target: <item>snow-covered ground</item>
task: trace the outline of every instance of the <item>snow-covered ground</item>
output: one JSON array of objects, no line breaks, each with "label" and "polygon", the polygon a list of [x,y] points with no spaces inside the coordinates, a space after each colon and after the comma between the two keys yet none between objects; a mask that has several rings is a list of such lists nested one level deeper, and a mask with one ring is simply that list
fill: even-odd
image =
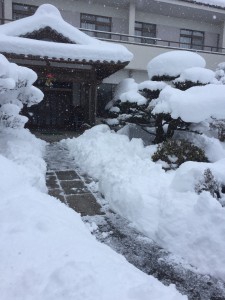
[{"label": "snow-covered ground", "polygon": [[99,182],[99,190],[109,202],[112,209],[129,220],[142,232],[173,253],[183,258],[190,264],[196,267],[196,271],[225,280],[225,260],[224,256],[225,246],[225,218],[224,209],[218,201],[211,196],[207,191],[198,195],[193,191],[196,180],[200,179],[204,170],[209,166],[217,180],[224,182],[225,154],[224,145],[211,138],[201,137],[207,153],[213,155],[220,160],[209,164],[190,162],[185,163],[176,171],[165,172],[160,165],[152,162],[151,157],[157,146],[144,147],[140,139],[129,140],[127,136],[117,134],[109,129],[108,125],[100,125],[86,131],[81,137],[65,140],[79,167]]},{"label": "snow-covered ground", "polygon": [[157,280],[143,273],[131,265],[121,256],[117,254],[108,247],[97,242],[81,220],[79,215],[56,199],[46,194],[45,179],[44,181],[46,167],[42,157],[45,145],[43,141],[37,139],[26,129],[12,129],[8,128],[0,131],[0,164],[1,168],[0,177],[0,234],[1,238],[0,245],[0,286],[1,300],[44,300],[53,300],[124,299],[161,299],[170,300],[187,299],[185,296],[181,296],[173,286],[166,287]]}]

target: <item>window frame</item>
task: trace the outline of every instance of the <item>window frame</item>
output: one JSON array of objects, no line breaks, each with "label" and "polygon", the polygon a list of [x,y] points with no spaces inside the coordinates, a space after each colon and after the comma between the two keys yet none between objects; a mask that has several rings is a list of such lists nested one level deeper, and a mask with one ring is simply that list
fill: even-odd
[{"label": "window frame", "polygon": [[[141,39],[140,43],[152,44],[156,44],[156,40],[154,38],[158,37],[157,36],[157,24],[151,23],[142,22],[138,21],[135,21],[135,26],[134,31],[135,29],[135,35],[138,36],[143,36],[143,38],[136,38],[134,39]],[[145,25],[149,26],[154,26],[154,30],[153,32],[154,36],[149,36],[146,34],[144,33],[152,33],[148,29],[144,27]],[[141,32],[139,33],[141,34],[136,34],[137,31]],[[141,27],[137,27],[138,24],[142,26]],[[150,38],[148,39],[144,38],[145,37]],[[151,39],[152,37],[152,41]]]},{"label": "window frame", "polygon": [[[180,42],[179,40],[180,47],[184,48],[188,49],[203,50],[204,50],[205,42],[205,32],[203,31],[194,30],[182,28],[180,30]],[[190,43],[181,42],[181,38],[188,38],[190,39]],[[197,39],[202,42],[202,43],[198,45],[193,42],[194,39]],[[190,32],[190,34],[186,34],[181,32],[184,31]],[[199,33],[202,35],[195,35],[195,33]],[[190,48],[188,47],[189,45],[190,47]],[[183,44],[183,47],[182,46]]]},{"label": "window frame", "polygon": [[[39,6],[27,4],[20,3],[14,2],[12,4],[12,14],[13,20],[17,20],[20,19],[33,15],[36,11],[38,7]],[[24,7],[25,5],[28,9],[27,11],[25,10],[19,10],[15,8],[16,4],[18,6]],[[18,15],[21,17],[16,17],[16,15]]]},{"label": "window frame", "polygon": [[[104,38],[111,39],[111,34],[108,33],[108,32],[112,32],[112,18],[107,16],[97,15],[89,14],[85,13],[81,13],[80,16],[80,27],[84,29],[86,28],[82,25],[85,24],[90,24],[94,25],[94,29],[92,30],[96,30],[103,31],[105,30],[99,30],[98,27],[99,26],[105,26],[109,27],[109,30],[105,31],[107,33],[103,33],[93,32],[93,34],[92,35],[90,31],[90,35],[96,37],[100,38]],[[98,22],[98,18],[102,18],[110,20],[108,21],[110,22],[99,21]],[[85,16],[88,16],[93,18],[93,22],[92,20],[85,20]],[[89,32],[85,32],[88,34],[89,34]],[[107,37],[104,37],[105,36]]]}]

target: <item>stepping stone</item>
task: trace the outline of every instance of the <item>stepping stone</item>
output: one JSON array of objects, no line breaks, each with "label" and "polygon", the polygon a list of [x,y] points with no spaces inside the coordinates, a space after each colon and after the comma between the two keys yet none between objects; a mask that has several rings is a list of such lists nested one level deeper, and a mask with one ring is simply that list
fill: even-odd
[{"label": "stepping stone", "polygon": [[66,195],[77,194],[85,193],[89,193],[89,190],[85,187],[84,183],[80,180],[75,180],[71,181],[60,181],[61,186],[63,189]]},{"label": "stepping stone", "polygon": [[52,189],[54,190],[49,190],[48,193],[50,195],[57,198],[62,202],[65,203],[65,199],[63,195],[63,193],[61,189]]},{"label": "stepping stone", "polygon": [[52,189],[59,188],[59,186],[57,182],[57,177],[55,176],[47,176],[46,179],[46,184],[49,189]]},{"label": "stepping stone", "polygon": [[93,195],[89,193],[90,194],[85,193],[87,194],[74,195],[66,196],[66,201],[69,207],[73,209],[77,212],[81,214],[81,216],[89,215],[90,216],[98,215],[102,215],[105,213],[101,212],[101,207],[96,201],[96,200]]},{"label": "stepping stone", "polygon": [[59,180],[69,180],[80,179],[76,172],[71,170],[67,170],[69,171],[56,171],[56,174]]}]

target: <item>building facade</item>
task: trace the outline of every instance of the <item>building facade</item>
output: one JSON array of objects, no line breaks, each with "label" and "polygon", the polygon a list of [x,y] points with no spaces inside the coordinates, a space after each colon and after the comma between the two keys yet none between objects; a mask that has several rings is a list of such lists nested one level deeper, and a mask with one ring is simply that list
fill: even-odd
[{"label": "building facade", "polygon": [[101,84],[103,79],[122,69],[129,63],[133,56],[123,45],[108,43],[104,41],[100,41],[90,36],[68,23],[64,21],[58,9],[54,5],[46,4],[40,6],[32,11],[32,15],[24,18],[18,17],[18,19],[0,26],[0,52],[7,57],[10,61],[32,69],[37,73],[38,79],[34,84],[44,92],[44,98],[42,102],[29,108],[25,107],[23,114],[27,115],[29,119],[28,128],[41,129],[53,129],[76,130],[83,122],[94,126],[96,118],[96,104],[97,86]]},{"label": "building facade", "polygon": [[[82,30],[86,33],[97,38],[123,44],[134,54],[134,58],[126,68],[105,79],[98,91],[98,97],[101,98],[99,111],[104,106],[104,102],[111,97],[114,86],[124,78],[133,77],[138,83],[147,79],[146,67],[148,62],[157,55],[175,49],[188,49],[191,51],[197,51],[205,58],[208,68],[215,69],[219,62],[225,61],[225,8],[217,6],[202,5],[201,0],[196,1],[188,0],[111,0],[48,0],[48,3],[52,4],[58,7],[64,19],[72,25]],[[45,0],[0,0],[0,14],[1,22],[9,22],[33,14],[37,7],[45,2]]]}]

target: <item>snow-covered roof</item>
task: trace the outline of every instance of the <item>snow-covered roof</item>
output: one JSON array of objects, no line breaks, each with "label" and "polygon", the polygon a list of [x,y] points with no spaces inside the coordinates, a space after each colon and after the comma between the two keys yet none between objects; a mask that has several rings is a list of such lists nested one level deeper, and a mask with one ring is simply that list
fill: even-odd
[{"label": "snow-covered roof", "polygon": [[[64,21],[58,9],[52,5],[48,4],[44,4],[39,7],[34,15],[6,24],[0,26],[0,52],[17,54],[30,55],[50,58],[78,60],[106,62],[115,63],[119,62],[123,63],[128,62],[133,58],[133,54],[127,50],[124,46],[98,40],[95,38],[91,37]],[[25,37],[34,32],[46,29],[49,28],[70,41],[67,43],[42,40],[38,40]]]},{"label": "snow-covered roof", "polygon": [[181,1],[194,3],[204,5],[215,7],[221,8],[225,9],[225,0],[179,0]]}]

